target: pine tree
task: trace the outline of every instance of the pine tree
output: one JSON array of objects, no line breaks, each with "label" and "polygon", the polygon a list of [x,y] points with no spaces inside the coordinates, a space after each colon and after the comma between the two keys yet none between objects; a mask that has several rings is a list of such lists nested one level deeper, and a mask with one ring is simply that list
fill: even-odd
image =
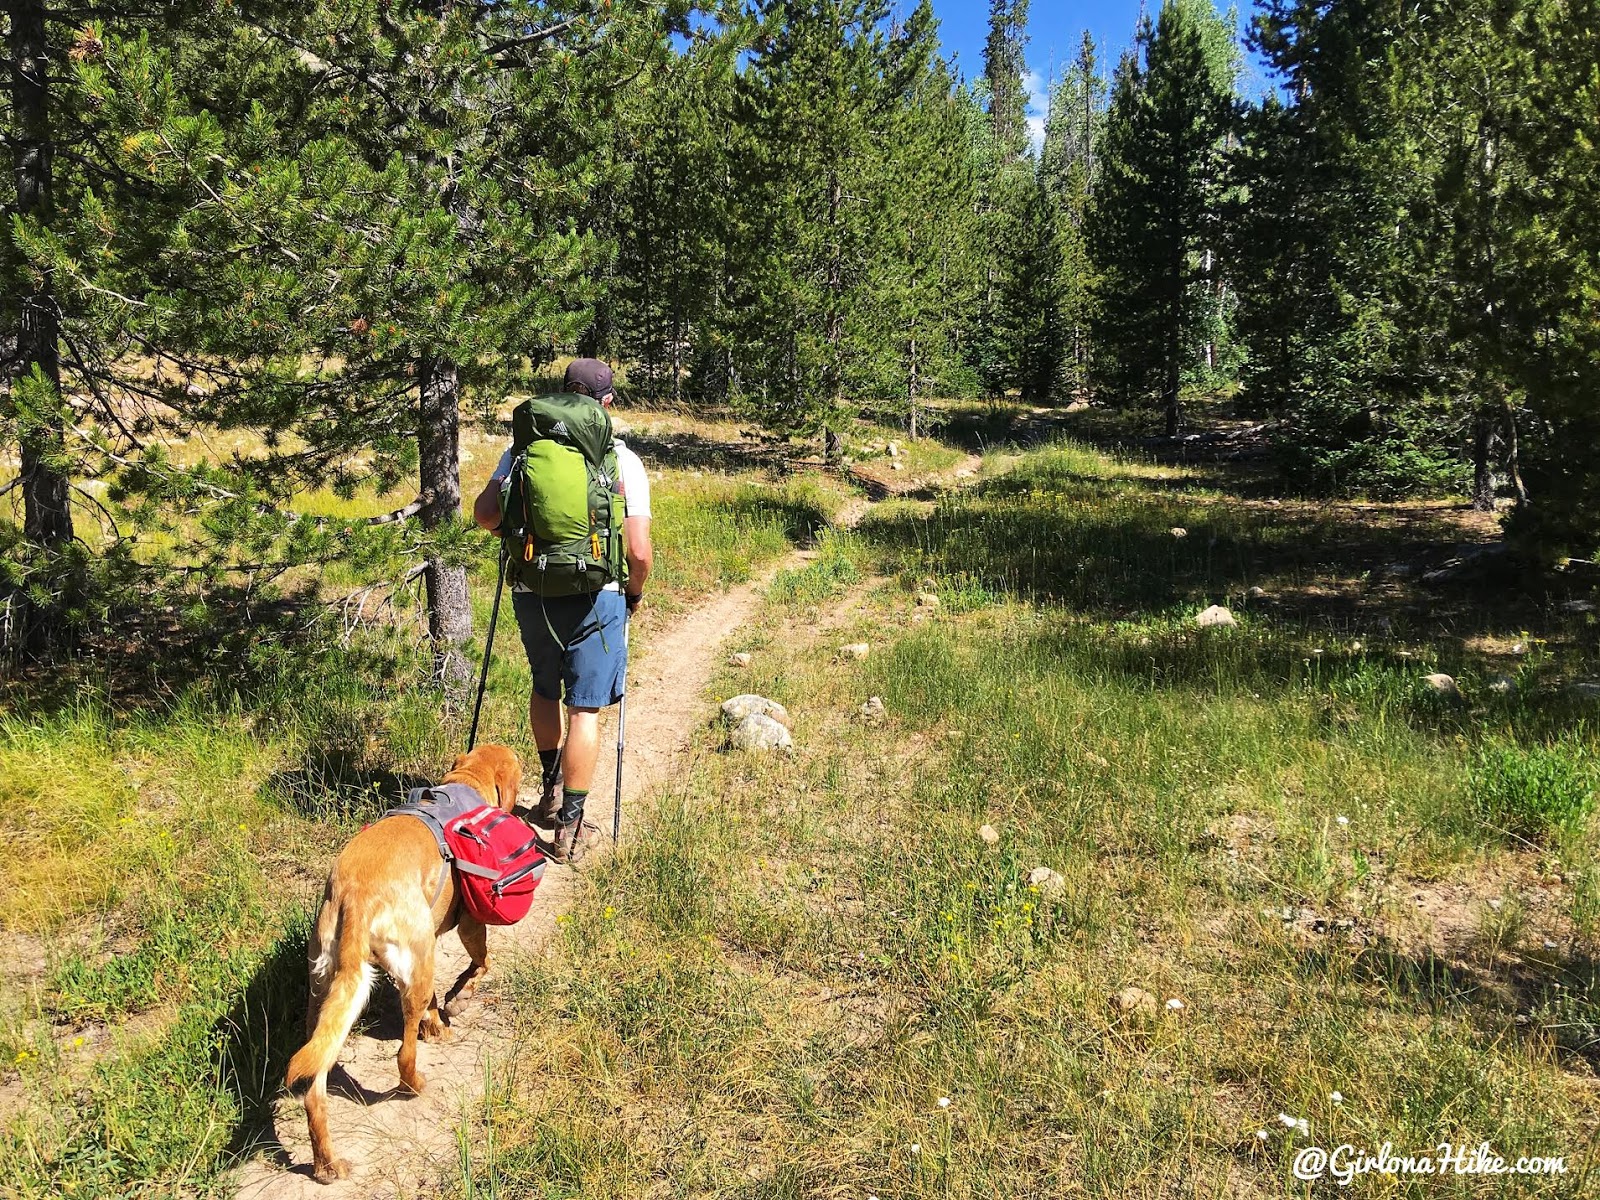
[{"label": "pine tree", "polygon": [[1099,394],[1128,405],[1159,398],[1168,436],[1176,435],[1180,419],[1179,391],[1185,370],[1193,364],[1196,332],[1204,318],[1208,239],[1215,237],[1213,217],[1220,193],[1223,140],[1231,119],[1232,62],[1217,53],[1222,24],[1206,0],[1167,0],[1153,25],[1147,19],[1138,36],[1138,50],[1125,56],[1116,73],[1101,153],[1101,177],[1090,208],[1087,239],[1096,274],[1093,377]]},{"label": "pine tree", "polygon": [[1280,450],[1286,475],[1311,490],[1402,494],[1451,487],[1459,476],[1459,426],[1441,369],[1434,295],[1444,269],[1436,239],[1423,235],[1417,217],[1429,208],[1437,164],[1430,160],[1418,124],[1426,107],[1419,86],[1425,74],[1409,49],[1424,32],[1397,0],[1329,7],[1304,0],[1272,0],[1254,22],[1254,42],[1280,75],[1286,100],[1270,99],[1247,113],[1234,165],[1241,205],[1228,216],[1234,279],[1240,292],[1239,326],[1249,354],[1242,376],[1244,400],[1278,417]]},{"label": "pine tree", "polygon": [[1085,30],[1077,59],[1052,91],[1040,171],[1055,212],[1060,274],[1060,319],[1065,348],[1062,382],[1068,395],[1087,388],[1093,301],[1093,271],[1086,234],[1087,209],[1097,180],[1099,144],[1104,128],[1106,91],[1092,37]]},{"label": "pine tree", "polygon": [[883,158],[878,265],[869,285],[882,320],[886,375],[882,391],[903,401],[909,435],[917,437],[921,403],[938,388],[950,392],[961,372],[959,338],[962,319],[976,290],[976,264],[972,251],[976,183],[967,146],[968,126],[962,98],[939,52],[936,21],[930,0],[923,0],[887,45],[885,76],[889,117],[880,136]]}]

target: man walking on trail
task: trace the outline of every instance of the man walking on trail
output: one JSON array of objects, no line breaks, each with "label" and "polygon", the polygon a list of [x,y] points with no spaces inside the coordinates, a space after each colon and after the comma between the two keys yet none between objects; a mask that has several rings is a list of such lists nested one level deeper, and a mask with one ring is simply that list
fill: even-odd
[{"label": "man walking on trail", "polygon": [[[556,861],[576,864],[597,832],[582,816],[599,752],[599,711],[620,701],[626,682],[625,614],[637,609],[653,562],[649,482],[639,457],[611,435],[612,370],[598,359],[577,359],[566,368],[563,395],[525,401],[513,418],[514,439],[474,504],[475,522],[507,539],[513,610],[532,673],[530,723],[541,763],[543,788],[537,818],[553,825]],[[567,533],[551,532],[545,492],[575,488],[577,498]],[[588,590],[596,578],[609,580],[596,590]],[[577,399],[581,396],[599,408],[598,413]],[[563,700],[567,715],[563,748]]]}]

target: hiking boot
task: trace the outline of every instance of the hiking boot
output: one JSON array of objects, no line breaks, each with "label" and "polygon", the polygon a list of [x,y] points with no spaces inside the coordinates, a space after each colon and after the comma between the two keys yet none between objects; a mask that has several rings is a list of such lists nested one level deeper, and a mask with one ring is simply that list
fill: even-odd
[{"label": "hiking boot", "polygon": [[561,777],[559,771],[554,778],[544,783],[539,802],[533,812],[538,823],[554,827],[562,801]]},{"label": "hiking boot", "polygon": [[598,828],[586,821],[576,821],[557,828],[550,858],[559,863],[574,866],[586,855],[591,844],[598,836]]}]

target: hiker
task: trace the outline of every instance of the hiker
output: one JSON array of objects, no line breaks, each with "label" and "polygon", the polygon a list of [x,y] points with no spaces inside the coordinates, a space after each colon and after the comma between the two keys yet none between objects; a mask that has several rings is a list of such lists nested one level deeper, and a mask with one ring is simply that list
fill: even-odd
[{"label": "hiker", "polygon": [[[652,563],[649,483],[641,459],[611,434],[609,408],[614,398],[611,368],[599,360],[581,357],[565,368],[563,396],[539,397],[520,406],[513,419],[514,438],[473,507],[474,520],[485,530],[514,539],[508,546],[513,610],[532,673],[530,722],[542,769],[542,794],[535,818],[554,827],[554,859],[576,864],[598,831],[582,818],[599,752],[598,711],[619,702],[626,685],[625,614],[637,610]],[[527,506],[526,496],[535,496],[534,505],[567,503],[576,510],[578,537],[562,548],[579,547],[574,554],[542,553],[545,543],[511,524]],[[604,547],[596,530],[597,512],[620,514],[623,537],[610,542],[616,520],[607,523]],[[589,449],[587,477],[571,446]],[[608,488],[615,498],[590,500],[595,488]],[[523,462],[524,484],[513,478],[515,461]],[[576,493],[546,501],[547,491]],[[596,577],[610,579],[596,590],[590,590]],[[563,699],[567,715],[563,748]]]}]

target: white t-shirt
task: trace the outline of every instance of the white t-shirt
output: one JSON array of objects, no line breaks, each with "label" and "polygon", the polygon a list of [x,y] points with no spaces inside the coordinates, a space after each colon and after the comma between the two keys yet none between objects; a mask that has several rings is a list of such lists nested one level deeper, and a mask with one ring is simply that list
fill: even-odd
[{"label": "white t-shirt", "polygon": [[[617,456],[620,488],[625,500],[626,517],[651,517],[649,481],[641,459],[618,438],[614,442]],[[503,485],[511,469],[512,450],[509,446],[501,456],[491,477],[492,481]],[[617,583],[606,584],[606,590],[619,590]],[[519,586],[513,590],[528,590]]]}]

